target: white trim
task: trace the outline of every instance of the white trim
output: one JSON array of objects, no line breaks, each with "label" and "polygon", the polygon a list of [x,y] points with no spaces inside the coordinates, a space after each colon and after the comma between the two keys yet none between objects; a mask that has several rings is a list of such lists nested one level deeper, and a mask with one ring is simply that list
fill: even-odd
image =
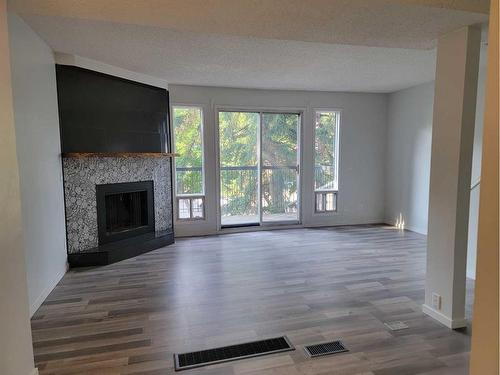
[{"label": "white trim", "polygon": [[471,183],[471,187],[470,189],[471,191],[478,187],[479,187],[481,181],[479,180],[481,179],[477,179],[477,180]]},{"label": "white trim", "polygon": [[241,233],[250,232],[267,231],[271,230],[290,229],[299,229],[303,228],[302,224],[292,223],[285,224],[281,224],[271,225],[271,224],[255,226],[246,226],[231,228],[232,227],[225,228],[221,228],[216,234],[226,234]]},{"label": "white trim", "polygon": [[[421,228],[411,225],[405,224],[405,229],[419,234],[426,235],[428,234],[427,229],[427,227]],[[396,223],[392,224],[395,225],[395,224]]]},{"label": "white trim", "polygon": [[[263,191],[262,186],[263,182],[262,175],[263,159],[262,144],[263,122],[263,113],[259,110],[259,124],[257,130],[257,155],[258,159],[257,164],[257,186],[258,190],[257,201],[257,207],[259,219],[259,225],[262,225],[263,221],[263,211],[262,207],[263,197]],[[221,144],[220,143],[220,139],[216,140]],[[220,122],[218,125],[220,126]],[[221,219],[222,222],[222,216]]]},{"label": "white trim", "polygon": [[[407,223],[405,223],[405,228],[403,229],[413,232],[424,235],[427,235],[427,227],[423,227],[423,228]],[[396,221],[393,219],[385,219],[384,223],[391,226],[395,226],[396,225]]]},{"label": "white trim", "polygon": [[305,112],[307,109],[307,107],[293,106],[274,106],[270,107],[264,106],[251,106],[233,105],[215,104],[214,109],[218,112],[235,112],[268,113],[278,113],[276,114],[285,113],[293,113],[295,114]]},{"label": "white trim", "polygon": [[215,169],[215,194],[216,222],[216,234],[221,230],[221,214],[220,201],[221,197],[220,174],[220,135],[219,112],[221,111],[217,105],[213,106],[214,126],[213,132],[214,131]]},{"label": "white trim", "polygon": [[464,318],[456,319],[452,319],[446,316],[440,312],[432,308],[425,304],[422,307],[422,311],[427,315],[436,320],[450,329],[454,329],[463,328],[467,326],[467,321],[464,316]]},{"label": "white trim", "polygon": [[38,367],[37,369],[36,367],[32,370],[31,375],[39,375]]},{"label": "white trim", "polygon": [[[332,227],[330,228],[347,226],[370,225],[385,225],[384,220],[380,219],[367,219],[362,221],[358,220],[353,221],[351,220],[347,220],[344,222],[339,223],[337,222],[333,223],[329,222],[313,222],[306,224],[302,225],[303,228],[321,228]],[[319,215],[314,216],[329,216],[327,215]],[[333,215],[329,215],[330,217],[334,217]]]},{"label": "white trim", "polygon": [[50,281],[48,285],[36,299],[30,307],[30,318],[32,317],[48,296],[69,269],[69,265],[67,262],[66,265],[63,271],[55,275],[55,277]]}]

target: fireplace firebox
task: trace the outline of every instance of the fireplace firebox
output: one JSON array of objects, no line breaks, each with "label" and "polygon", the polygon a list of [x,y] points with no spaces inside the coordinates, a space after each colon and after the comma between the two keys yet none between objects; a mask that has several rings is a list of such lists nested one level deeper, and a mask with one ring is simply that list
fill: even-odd
[{"label": "fireplace firebox", "polygon": [[154,198],[153,181],[134,182],[96,185],[98,233],[99,245],[117,241],[155,231]]}]

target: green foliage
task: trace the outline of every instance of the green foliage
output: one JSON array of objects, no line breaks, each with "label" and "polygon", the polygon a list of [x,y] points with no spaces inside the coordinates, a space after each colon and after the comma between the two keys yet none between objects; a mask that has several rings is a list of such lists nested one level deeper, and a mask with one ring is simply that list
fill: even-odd
[{"label": "green foliage", "polygon": [[231,166],[257,166],[257,143],[259,120],[259,114],[247,112],[219,112],[219,131],[220,163],[222,167]]},{"label": "green foliage", "polygon": [[[180,154],[176,161],[177,194],[199,194],[203,193],[203,173],[202,169],[203,159],[202,132],[201,133],[202,115],[200,108],[190,107],[175,107],[173,113],[173,119],[175,143],[175,152]],[[182,170],[188,168],[192,170]]]},{"label": "green foliage", "polygon": [[[257,170],[258,161],[257,156],[259,113],[241,112],[219,112],[219,145],[220,151],[222,215],[257,215],[257,185],[258,181]],[[232,169],[227,167],[243,167],[246,169]]]},{"label": "green foliage", "polygon": [[[289,212],[296,210],[297,191],[297,177],[295,168],[297,164],[297,133],[299,116],[295,114],[263,114],[262,119],[262,162],[263,166],[262,181],[262,186],[263,210],[264,214],[272,214]],[[266,167],[274,167],[271,169],[266,169]]]},{"label": "green foliage", "polygon": [[335,167],[336,160],[335,147],[335,143],[337,139],[337,112],[317,112],[315,122],[315,189],[328,188],[332,188],[335,180]]}]

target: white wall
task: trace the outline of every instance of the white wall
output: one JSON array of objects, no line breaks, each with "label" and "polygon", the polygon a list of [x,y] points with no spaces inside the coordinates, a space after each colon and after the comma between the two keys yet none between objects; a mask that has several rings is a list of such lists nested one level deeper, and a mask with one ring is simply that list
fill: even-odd
[{"label": "white wall", "polygon": [[8,18],[10,39],[12,75],[17,151],[20,179],[25,251],[30,309],[32,315],[64,274],[66,270],[66,250],[64,208],[58,112],[54,59],[52,51],[17,15],[9,14]]},{"label": "white wall", "polygon": [[[458,328],[466,326],[465,311],[465,291],[470,188],[476,101],[481,35],[481,30],[474,26],[467,26],[438,37],[432,140],[430,181],[426,279],[424,312],[450,328]],[[436,304],[435,294],[441,295],[440,299]]]},{"label": "white wall", "polygon": [[471,187],[469,220],[467,266],[467,278],[476,279],[476,260],[478,233],[479,203],[480,191],[481,164],[482,152],[482,147],[485,103],[486,81],[486,76],[487,48],[483,45],[481,49],[480,60],[480,65],[478,79],[478,86],[476,108],[476,112],[472,166]]},{"label": "white wall", "polygon": [[[217,229],[216,166],[216,107],[247,109],[286,109],[303,111],[302,141],[301,148],[303,152],[301,164],[302,174],[301,196],[302,206],[302,222],[304,226],[379,223],[384,221],[385,158],[387,111],[387,94],[363,94],[240,89],[169,85],[171,104],[198,105],[202,106],[204,111],[205,127],[204,137],[205,147],[206,214],[208,220],[189,223],[176,223],[176,235],[201,234],[215,233]],[[313,112],[315,108],[342,109],[340,137],[341,139],[340,154],[338,212],[330,215],[317,215],[313,213]]]},{"label": "white wall", "polygon": [[389,94],[388,113],[386,184],[386,222],[394,224],[400,214],[404,220],[406,228],[423,234],[427,233],[430,167],[434,86],[433,82]]},{"label": "white wall", "polygon": [[5,0],[0,0],[0,214],[0,375],[25,375],[34,374],[34,367],[27,292],[26,271],[22,240],[22,227],[18,164],[16,154],[16,147],[11,84],[6,6]]},{"label": "white wall", "polygon": [[468,242],[467,253],[467,267],[466,272],[467,278],[476,279],[476,266],[477,252],[478,230],[479,205],[480,191],[480,184],[477,184],[471,191],[470,199],[469,218]]},{"label": "white wall", "polygon": [[[432,121],[434,93],[434,83],[432,82],[389,94],[388,115],[386,200],[386,222],[394,224],[397,215],[402,214],[407,228],[423,234],[427,233],[429,187]],[[476,110],[471,185],[468,243],[467,277],[475,279],[476,252],[477,238],[482,142],[486,63],[487,48],[483,45],[481,49]]]}]

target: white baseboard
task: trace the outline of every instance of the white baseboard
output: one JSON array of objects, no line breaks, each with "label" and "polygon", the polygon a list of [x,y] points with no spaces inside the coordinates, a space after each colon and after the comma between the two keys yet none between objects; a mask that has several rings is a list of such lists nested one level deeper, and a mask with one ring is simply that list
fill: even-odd
[{"label": "white baseboard", "polygon": [[[424,235],[427,235],[427,228],[422,228],[416,227],[410,224],[406,224],[405,227],[405,229],[410,231],[413,232]],[[396,224],[394,220],[386,219],[384,222],[389,225],[394,226]]]},{"label": "white baseboard", "polygon": [[190,228],[188,224],[177,224],[175,228],[175,238],[206,236],[234,233],[255,232],[282,229],[316,228],[343,226],[365,225],[384,224],[384,220],[380,219],[371,219],[373,220],[353,221],[348,221],[340,223],[336,222],[335,223],[327,222],[309,222],[297,224],[269,226],[255,226],[231,228],[227,228],[219,230],[218,231],[211,226],[201,227],[199,226]]},{"label": "white baseboard", "polygon": [[[30,317],[34,317],[33,316],[38,309],[48,296],[65,274],[69,268],[69,264],[67,262],[64,270],[55,275],[53,279],[51,280],[47,286],[42,292],[30,306]],[[38,374],[38,369],[37,372]]]},{"label": "white baseboard", "polygon": [[463,328],[467,326],[467,321],[465,317],[460,319],[452,319],[446,316],[440,312],[436,310],[425,304],[422,307],[423,312],[447,327],[451,329]]},{"label": "white baseboard", "polygon": [[358,226],[368,225],[372,225],[385,224],[384,219],[366,219],[368,220],[356,221],[349,221],[349,220],[342,222],[337,222],[331,223],[333,222],[310,221],[301,225],[305,228],[315,228],[332,227],[353,226],[360,225]]},{"label": "white baseboard", "polygon": [[409,225],[405,227],[405,229],[410,230],[409,231],[424,235],[427,235],[427,228],[424,229],[412,226],[413,225]]},{"label": "white baseboard", "polygon": [[32,370],[31,375],[39,375],[38,367],[37,369],[36,367]]}]

